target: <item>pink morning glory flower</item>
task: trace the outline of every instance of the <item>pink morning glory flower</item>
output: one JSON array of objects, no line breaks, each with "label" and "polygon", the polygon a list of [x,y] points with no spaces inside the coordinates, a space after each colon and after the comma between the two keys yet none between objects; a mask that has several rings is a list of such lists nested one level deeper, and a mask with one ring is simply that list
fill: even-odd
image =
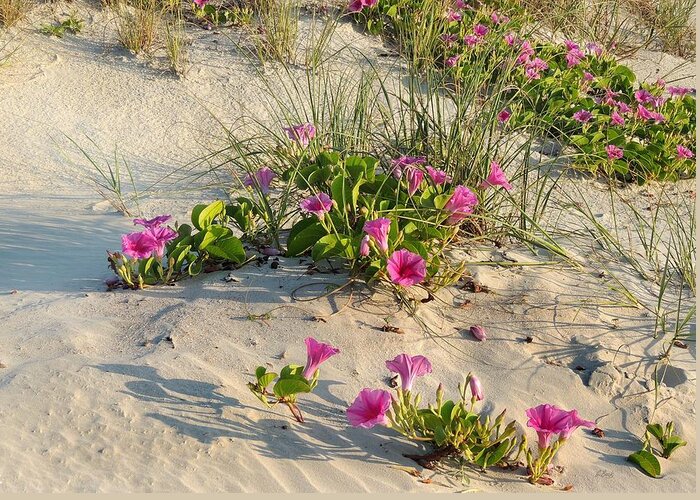
[{"label": "pink morning glory flower", "polygon": [[445,66],[450,67],[455,67],[457,64],[459,59],[459,55],[453,55],[455,56],[448,57],[445,61]]},{"label": "pink morning glory flower", "polygon": [[377,4],[377,0],[353,0],[348,7],[348,11],[355,13],[362,11],[366,7],[371,7]]},{"label": "pink morning glory flower", "polygon": [[455,34],[443,34],[441,35],[440,36],[440,40],[445,43],[448,47],[452,46],[458,39],[458,36]]},{"label": "pink morning glory flower", "polygon": [[564,44],[568,52],[569,51],[573,50],[577,50],[579,49],[579,45],[571,40],[568,40],[568,39],[564,41]]},{"label": "pink morning glory flower", "polygon": [[421,355],[413,356],[406,354],[400,354],[392,360],[386,360],[386,366],[389,371],[399,374],[403,391],[410,391],[416,378],[432,372],[432,368],[431,364],[427,358]]},{"label": "pink morning glory flower", "polygon": [[411,252],[405,249],[401,249],[392,253],[388,260],[387,269],[392,282],[403,287],[409,287],[419,283],[425,279],[426,273],[426,264],[424,259],[419,255]]},{"label": "pink morning glory flower", "polygon": [[164,223],[171,219],[171,215],[160,215],[151,219],[147,219],[139,218],[133,220],[134,225],[139,225],[143,226],[148,229],[149,228],[159,227]]},{"label": "pink morning glory flower", "polygon": [[671,96],[674,97],[679,97],[683,98],[686,94],[690,93],[694,90],[692,89],[687,87],[675,86],[669,86],[667,89]]},{"label": "pink morning glory flower", "polygon": [[625,121],[621,114],[616,110],[613,110],[611,114],[611,123],[615,125],[619,125],[621,126],[625,124]]},{"label": "pink morning glory flower", "polygon": [[154,250],[155,254],[160,258],[162,258],[166,244],[178,237],[178,233],[169,227],[165,226],[158,227],[147,228],[145,232],[150,234],[155,239],[156,243]]},{"label": "pink morning glory flower", "polygon": [[450,182],[451,180],[447,173],[442,170],[435,169],[431,166],[427,166],[426,170],[429,176],[435,185],[441,185],[447,182]]},{"label": "pink morning glory flower", "polygon": [[485,340],[487,336],[486,331],[484,327],[480,325],[472,325],[469,330],[471,334],[476,340],[481,341]]},{"label": "pink morning glory flower", "polygon": [[587,82],[590,82],[594,80],[595,78],[593,74],[587,71],[584,71],[583,74],[583,80]]},{"label": "pink morning glory flower", "polygon": [[402,156],[390,161],[392,175],[396,178],[400,179],[405,168],[412,165],[421,165],[426,163],[426,157]]},{"label": "pink morning glory flower", "polygon": [[473,33],[477,36],[481,38],[487,35],[490,29],[486,26],[481,24],[476,24],[473,29]]},{"label": "pink morning glory flower", "polygon": [[470,7],[471,6],[468,6],[464,0],[455,0],[454,4],[456,9],[466,9]]},{"label": "pink morning glory flower", "polygon": [[307,337],[304,342],[305,342],[307,349],[307,362],[301,375],[308,380],[312,377],[320,365],[330,357],[340,352],[339,350],[328,344],[320,343],[311,337]]},{"label": "pink morning glory flower", "polygon": [[159,248],[159,243],[153,235],[148,232],[135,232],[124,235],[121,236],[122,249],[122,253],[134,259],[141,259],[150,257]]},{"label": "pink morning glory flower", "polygon": [[593,54],[597,57],[601,56],[603,52],[603,48],[599,45],[598,44],[593,42],[590,42],[586,44],[586,48],[588,52]]},{"label": "pink morning glory flower", "polygon": [[360,245],[359,254],[364,257],[369,256],[370,251],[369,242],[370,238],[369,235],[365,235],[361,240]]},{"label": "pink morning glory flower", "polygon": [[449,10],[445,15],[446,20],[449,22],[457,22],[461,21],[462,17],[462,15],[458,12],[453,10]]},{"label": "pink morning glory flower", "polygon": [[505,35],[504,36],[504,41],[507,45],[512,47],[515,43],[516,39],[516,35],[514,33],[510,32]]},{"label": "pink morning glory flower", "polygon": [[621,159],[623,157],[624,153],[622,149],[614,145],[611,144],[606,146],[606,151],[608,159],[613,160]]},{"label": "pink morning glory flower", "polygon": [[500,166],[497,162],[492,162],[490,165],[490,172],[486,180],[479,186],[483,189],[487,189],[489,187],[493,187],[500,186],[508,191],[512,189],[512,185],[508,181],[503,171]]},{"label": "pink morning glory flower", "polygon": [[420,169],[413,166],[410,166],[405,169],[407,184],[408,182],[408,193],[411,197],[418,189],[423,180],[424,176],[423,172]]},{"label": "pink morning glory flower", "polygon": [[650,92],[645,89],[640,89],[636,91],[635,91],[634,95],[637,102],[641,104],[645,104],[649,103],[653,101],[654,97]]},{"label": "pink morning glory flower", "polygon": [[243,185],[249,187],[253,187],[257,186],[263,194],[268,195],[270,188],[271,181],[277,176],[269,167],[262,167],[252,175],[251,174],[247,174],[243,181]]},{"label": "pink morning glory flower", "polygon": [[592,113],[586,110],[582,110],[584,109],[578,111],[573,114],[573,118],[577,121],[581,123],[586,123],[590,121],[592,117]]},{"label": "pink morning glory flower", "polygon": [[535,54],[535,50],[527,40],[522,42],[521,46],[521,50],[519,55],[517,59],[517,64],[524,64]]},{"label": "pink morning glory flower", "polygon": [[490,17],[491,21],[495,24],[498,25],[507,23],[511,20],[508,16],[499,14],[498,12],[493,12]]},{"label": "pink morning glory flower", "polygon": [[570,68],[578,65],[585,56],[585,55],[580,49],[576,48],[571,50],[566,54],[567,67]]},{"label": "pink morning glory flower", "polygon": [[690,159],[694,157],[693,151],[684,146],[679,144],[676,149],[677,149],[677,157],[680,159]]},{"label": "pink morning glory flower", "polygon": [[386,414],[390,409],[392,400],[390,392],[381,389],[373,390],[365,387],[346,411],[349,423],[354,427],[371,428],[377,425],[385,425],[388,421]]},{"label": "pink morning glory flower", "polygon": [[208,0],[193,0],[194,3],[201,9],[210,1]]},{"label": "pink morning glory flower", "polygon": [[647,120],[652,120],[658,123],[665,121],[665,117],[661,114],[657,112],[653,112],[649,110],[645,107],[640,104],[637,109],[637,114],[640,119]]},{"label": "pink morning glory flower", "polygon": [[479,401],[484,400],[484,391],[481,383],[479,379],[474,375],[472,375],[469,382],[470,390],[472,394],[472,397]]},{"label": "pink morning glory flower", "polygon": [[625,103],[621,101],[619,101],[615,103],[615,104],[620,113],[624,114],[629,113],[633,110],[631,107]]},{"label": "pink morning glory flower", "polygon": [[478,204],[478,198],[467,186],[457,186],[453,194],[444,207],[445,210],[451,213],[450,217],[446,221],[447,224],[453,224],[460,221],[473,212],[473,208]]},{"label": "pink morning glory flower", "polygon": [[511,117],[511,113],[508,109],[504,108],[497,115],[498,122],[502,124],[507,122],[510,118]]},{"label": "pink morning glory flower", "polygon": [[304,123],[306,124],[293,125],[283,129],[290,140],[294,141],[302,147],[304,148],[309,146],[310,141],[316,136],[316,128],[310,123]]},{"label": "pink morning glory flower", "polygon": [[320,193],[317,195],[313,195],[305,199],[300,202],[300,208],[303,213],[310,213],[316,215],[319,219],[323,218],[324,214],[330,211],[333,205],[332,199],[325,193]]},{"label": "pink morning glory flower", "polygon": [[388,240],[391,223],[391,220],[387,218],[378,218],[378,219],[366,221],[363,227],[363,231],[374,240],[382,252],[387,252],[389,248]]},{"label": "pink morning glory flower", "polygon": [[547,404],[543,404],[525,411],[528,418],[527,426],[535,429],[538,435],[538,445],[541,450],[549,446],[552,436],[557,435],[564,439],[568,439],[573,431],[582,426],[589,427],[594,427],[596,423],[580,419],[576,410],[567,411],[552,405]]}]

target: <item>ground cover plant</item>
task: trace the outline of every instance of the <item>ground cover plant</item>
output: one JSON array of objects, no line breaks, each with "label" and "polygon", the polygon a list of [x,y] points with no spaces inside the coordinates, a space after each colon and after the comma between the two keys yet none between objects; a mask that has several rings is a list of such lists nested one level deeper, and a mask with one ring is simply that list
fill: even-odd
[{"label": "ground cover plant", "polygon": [[[522,11],[505,2],[501,9],[492,5],[473,6],[466,2],[446,3],[439,0],[379,0],[367,5],[356,2],[348,6],[356,18],[371,32],[384,34],[394,40],[408,57],[422,64],[438,64],[456,82],[475,72],[498,72],[513,75],[503,90],[512,104],[502,110],[502,120],[511,124],[533,125],[533,133],[554,137],[565,145],[574,147],[573,164],[590,171],[636,181],[677,179],[694,175],[695,113],[694,90],[658,82],[654,85],[640,85],[632,72],[594,42],[566,40],[563,44],[539,41],[528,30],[528,18]],[[490,64],[483,64],[488,53]],[[486,87],[483,92],[494,92]]]}]

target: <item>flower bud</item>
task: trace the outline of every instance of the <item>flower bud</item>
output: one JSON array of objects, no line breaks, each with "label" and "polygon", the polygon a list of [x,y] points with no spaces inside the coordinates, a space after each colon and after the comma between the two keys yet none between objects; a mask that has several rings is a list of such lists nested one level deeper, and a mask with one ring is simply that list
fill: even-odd
[{"label": "flower bud", "polygon": [[444,389],[442,383],[440,383],[436,391],[436,401],[438,406],[441,407],[444,393]]},{"label": "flower bud", "polygon": [[360,243],[360,252],[359,250],[360,255],[365,257],[369,255],[370,251],[369,244],[370,239],[369,235],[365,235],[362,239]]},{"label": "flower bud", "polygon": [[469,386],[472,394],[472,396],[475,400],[479,401],[484,399],[484,395],[483,388],[479,379],[473,374],[469,382]]},{"label": "flower bud", "polygon": [[483,326],[479,325],[475,325],[470,327],[470,332],[473,337],[479,341],[482,341],[486,339],[486,331]]}]

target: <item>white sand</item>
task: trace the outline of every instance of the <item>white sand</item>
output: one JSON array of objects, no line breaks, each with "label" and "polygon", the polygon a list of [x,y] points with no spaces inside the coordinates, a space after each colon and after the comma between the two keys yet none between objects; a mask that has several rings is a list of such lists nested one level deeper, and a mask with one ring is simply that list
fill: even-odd
[{"label": "white sand", "polygon": [[[469,488],[486,491],[530,492],[543,489],[527,484],[522,471],[469,471],[469,487],[446,473],[423,472],[430,485],[392,466],[417,466],[401,454],[421,451],[388,429],[361,430],[348,427],[343,411],[363,387],[387,387],[384,361],[401,352],[426,354],[435,371],[416,385],[430,397],[440,380],[453,395],[463,374],[471,370],[480,375],[487,395],[484,407],[496,414],[504,408],[523,425],[525,408],[546,402],[577,409],[606,432],[602,439],[580,430],[559,453],[555,489],[571,483],[577,492],[689,492],[695,489],[695,342],[673,352],[654,420],[673,420],[688,445],[662,464],[664,477],[655,480],[645,477],[624,459],[636,449],[654,402],[653,368],[669,337],[653,339],[654,318],[646,311],[602,305],[616,297],[596,271],[590,240],[571,250],[587,267],[584,272],[556,267],[497,268],[471,265],[470,270],[495,293],[474,294],[451,288],[439,296],[449,304],[472,300],[468,308],[450,308],[437,301],[420,307],[420,316],[440,337],[427,335],[386,296],[365,297],[362,290],[319,301],[293,302],[290,294],[301,285],[315,285],[300,295],[320,294],[328,283],[344,283],[346,275],[306,274],[306,263],[282,258],[280,269],[251,265],[232,273],[239,281],[223,282],[226,272],[206,274],[173,286],[134,292],[104,292],[103,279],[109,277],[104,250],[119,248],[119,235],[134,226],[97,197],[87,180],[92,173],[64,136],[85,144],[87,135],[109,155],[115,144],[134,169],[143,187],[197,156],[219,127],[202,104],[231,121],[260,95],[247,62],[233,54],[226,36],[194,31],[193,68],[185,80],[176,79],[118,49],[101,13],[78,2],[89,21],[84,34],[59,40],[25,30],[23,44],[10,67],[0,70],[0,243],[0,423],[0,492],[244,491],[248,492],[457,491]],[[303,339],[309,334],[342,350],[323,366],[319,389],[300,403],[308,422],[299,425],[282,409],[263,409],[245,386],[257,364],[304,362]],[[146,215],[170,211],[182,218],[192,204],[214,195],[205,191],[153,196],[143,204]],[[601,188],[595,181],[574,180],[608,224],[610,211]],[[616,263],[614,268],[645,303],[654,304],[654,287]],[[362,38],[350,25],[342,25],[343,41],[356,37],[370,54],[382,51],[379,42]],[[490,336],[483,344],[471,340],[466,329],[474,323],[484,324]],[[473,261],[501,258],[495,249],[454,254]],[[548,260],[513,246],[506,251],[520,261]],[[403,335],[378,331],[385,319],[406,331]],[[674,197],[689,196],[690,183],[679,183]],[[34,22],[47,20],[48,5],[34,14]],[[310,318],[341,311],[321,323]],[[270,320],[247,319],[271,311]]]}]

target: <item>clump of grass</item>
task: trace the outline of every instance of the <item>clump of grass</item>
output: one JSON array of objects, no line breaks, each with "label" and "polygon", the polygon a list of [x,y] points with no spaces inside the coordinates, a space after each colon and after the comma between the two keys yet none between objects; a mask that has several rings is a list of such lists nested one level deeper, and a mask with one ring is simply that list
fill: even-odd
[{"label": "clump of grass", "polygon": [[114,11],[117,28],[117,35],[120,43],[127,49],[136,54],[150,52],[154,45],[156,40],[161,17],[161,10],[158,0],[118,0],[110,6]]},{"label": "clump of grass", "polygon": [[168,18],[165,22],[165,44],[167,57],[170,64],[170,68],[175,74],[182,75],[187,71],[189,64],[189,57],[187,48],[188,42],[185,31],[185,27],[181,9],[174,10],[174,15]]},{"label": "clump of grass", "polygon": [[0,0],[0,25],[7,27],[11,26],[23,18],[31,6],[30,0]]},{"label": "clump of grass", "polygon": [[83,30],[84,24],[84,20],[78,16],[76,12],[71,12],[68,18],[57,24],[45,24],[41,26],[40,31],[49,36],[55,36],[62,38],[66,32],[76,34]]},{"label": "clump of grass", "polygon": [[296,55],[296,45],[298,32],[299,14],[299,9],[294,0],[260,0],[256,3],[257,15],[257,28],[256,47],[258,55],[261,61],[274,60],[293,63]]}]

